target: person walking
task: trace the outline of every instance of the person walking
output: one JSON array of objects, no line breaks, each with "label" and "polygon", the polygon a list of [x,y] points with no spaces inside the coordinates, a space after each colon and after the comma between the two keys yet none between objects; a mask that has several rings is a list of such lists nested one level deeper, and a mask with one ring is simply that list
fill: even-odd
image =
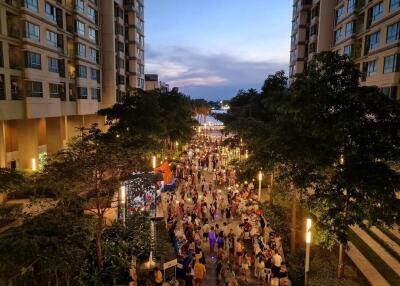
[{"label": "person walking", "polygon": [[202,286],[204,278],[206,273],[206,269],[204,265],[205,264],[200,263],[200,261],[196,261],[196,262],[194,266],[194,270],[195,286]]},{"label": "person walking", "polygon": [[194,273],[192,265],[192,263],[190,263],[187,268],[185,278],[185,286],[195,286],[194,283]]},{"label": "person walking", "polygon": [[214,249],[216,241],[216,234],[214,230],[214,227],[211,227],[211,229],[209,233],[209,240],[210,252],[213,253],[214,253]]}]

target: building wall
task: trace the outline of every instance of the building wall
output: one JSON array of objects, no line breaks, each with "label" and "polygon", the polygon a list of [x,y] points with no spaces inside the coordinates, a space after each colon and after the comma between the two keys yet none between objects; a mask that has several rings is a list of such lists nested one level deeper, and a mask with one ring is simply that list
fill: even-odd
[{"label": "building wall", "polygon": [[[104,118],[94,115],[100,108],[114,104],[116,100],[115,76],[117,72],[126,75],[125,69],[117,69],[115,63],[115,53],[114,39],[119,39],[125,43],[125,35],[115,35],[114,2],[123,7],[124,0],[37,0],[37,6],[35,1],[13,0],[0,0],[0,167],[15,167],[29,170],[32,166],[32,158],[38,162],[40,153],[46,152],[53,153],[61,149],[68,141],[79,134],[78,127],[88,127],[95,123],[105,129]],[[127,27],[123,16],[118,21],[124,33]],[[141,5],[141,15],[143,21],[143,1],[139,1]],[[120,56],[125,61],[124,50]],[[109,83],[112,79],[112,90]],[[127,89],[121,87],[122,92]],[[34,3],[33,7],[27,4]],[[107,13],[112,13],[110,18]]]},{"label": "building wall", "polygon": [[[308,1],[294,0],[293,33],[299,40],[292,41],[291,51],[290,76],[292,81],[294,74],[303,72],[304,68],[316,53],[329,50],[349,55],[365,74],[361,81],[362,85],[377,85],[388,95],[398,98],[400,90],[399,86],[400,82],[399,70],[400,66],[400,8],[396,1],[390,0],[340,0],[336,1],[326,0],[314,0],[311,5],[304,5]],[[393,41],[388,41],[389,26],[397,24],[398,23]],[[379,33],[379,38],[375,45],[371,45],[371,38],[375,39],[374,33]],[[394,56],[393,65],[388,65],[390,56]],[[304,48],[303,42],[307,43],[309,48]],[[302,29],[306,30],[305,37]],[[387,65],[385,70],[385,60]]]}]

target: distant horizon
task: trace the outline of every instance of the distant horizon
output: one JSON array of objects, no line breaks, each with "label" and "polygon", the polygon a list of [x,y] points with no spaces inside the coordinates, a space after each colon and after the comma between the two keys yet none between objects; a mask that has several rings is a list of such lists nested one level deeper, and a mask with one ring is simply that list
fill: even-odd
[{"label": "distant horizon", "polygon": [[250,3],[243,5],[243,1],[237,0],[222,1],[204,0],[200,3],[196,1],[178,0],[153,0],[146,2],[145,13],[146,56],[145,63],[145,72],[158,74],[160,80],[177,87],[192,98],[203,98],[209,101],[223,100],[230,99],[237,94],[238,90],[251,88],[260,89],[266,76],[279,70],[288,71],[289,59],[292,1],[288,0],[276,1],[254,0]]}]

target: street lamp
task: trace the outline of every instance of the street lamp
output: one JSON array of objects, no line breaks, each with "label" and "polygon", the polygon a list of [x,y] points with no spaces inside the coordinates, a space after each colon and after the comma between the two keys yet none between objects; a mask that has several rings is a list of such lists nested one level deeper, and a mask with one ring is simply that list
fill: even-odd
[{"label": "street lamp", "polygon": [[125,225],[125,221],[126,219],[125,214],[126,196],[126,189],[125,185],[122,185],[120,188],[120,192],[119,196],[120,200],[120,204],[122,219],[123,225]]},{"label": "street lamp", "polygon": [[311,237],[311,233],[312,219],[308,218],[306,221],[306,249],[305,268],[305,285],[309,284],[308,283],[308,274],[310,266],[310,251]]},{"label": "street lamp", "polygon": [[261,188],[263,175],[261,169],[258,174],[259,187],[258,194],[258,198],[261,203]]},{"label": "street lamp", "polygon": [[156,167],[156,156],[153,156],[152,159],[152,164],[154,170]]},{"label": "street lamp", "polygon": [[33,172],[37,171],[37,167],[36,158],[32,158],[31,164],[32,166],[32,171],[35,171]]}]

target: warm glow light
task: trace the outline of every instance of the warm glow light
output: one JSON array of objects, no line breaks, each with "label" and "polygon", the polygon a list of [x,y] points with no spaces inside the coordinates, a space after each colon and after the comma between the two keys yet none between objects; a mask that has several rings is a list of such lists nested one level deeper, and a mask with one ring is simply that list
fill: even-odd
[{"label": "warm glow light", "polygon": [[178,148],[179,145],[179,142],[177,141],[176,140],[175,144]]},{"label": "warm glow light", "polygon": [[126,189],[124,185],[123,184],[120,188],[120,202],[123,204],[125,204],[126,196]]},{"label": "warm glow light", "polygon": [[152,164],[154,170],[156,167],[156,156],[153,156],[152,159]]},{"label": "warm glow light", "polygon": [[308,218],[306,222],[306,243],[309,244],[311,243],[311,233],[312,219]]},{"label": "warm glow light", "polygon": [[249,156],[248,151],[247,149],[245,152],[245,159],[248,159]]},{"label": "warm glow light", "polygon": [[37,169],[36,158],[32,158],[32,171],[36,171]]},{"label": "warm glow light", "polygon": [[261,181],[262,181],[263,175],[261,171],[260,171],[258,175],[258,180]]},{"label": "warm glow light", "polygon": [[344,165],[345,161],[343,153],[342,155],[341,153],[339,161],[340,165]]}]

